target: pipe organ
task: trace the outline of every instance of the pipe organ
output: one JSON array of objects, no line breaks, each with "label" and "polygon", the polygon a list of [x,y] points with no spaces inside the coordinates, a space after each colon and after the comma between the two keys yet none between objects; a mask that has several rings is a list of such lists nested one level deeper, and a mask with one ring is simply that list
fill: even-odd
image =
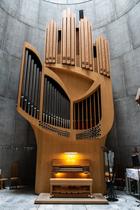
[{"label": "pipe organ", "polygon": [[[37,146],[36,178],[35,189],[36,193],[47,192],[53,191],[52,184],[63,183],[67,183],[67,189],[70,192],[69,184],[75,183],[81,183],[81,187],[76,187],[81,193],[85,189],[89,189],[90,182],[90,194],[93,192],[99,192],[104,193],[106,189],[104,177],[104,162],[103,149],[107,135],[113,125],[114,114],[111,79],[110,76],[110,68],[109,47],[108,42],[102,34],[94,42],[94,36],[92,36],[92,26],[86,17],[81,18],[78,25],[74,14],[68,9],[63,12],[61,27],[53,20],[49,21],[46,31],[45,50],[44,63],[42,63],[37,52],[29,43],[25,42],[23,49],[19,86],[17,111],[31,124],[35,134]],[[88,163],[88,175],[87,177],[81,167],[83,163]],[[52,174],[54,170],[54,162],[59,164],[59,179],[56,172]],[[66,188],[60,187],[54,187],[61,198],[61,192]],[[76,154],[76,158],[71,155],[67,157],[65,153]],[[62,169],[67,169],[67,176]],[[84,184],[88,183],[86,188],[82,187]]]}]

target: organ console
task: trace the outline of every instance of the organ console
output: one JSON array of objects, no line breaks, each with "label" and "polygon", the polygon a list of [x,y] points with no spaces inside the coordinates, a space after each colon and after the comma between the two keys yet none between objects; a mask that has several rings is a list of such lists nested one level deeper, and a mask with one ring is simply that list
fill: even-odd
[{"label": "organ console", "polygon": [[[42,63],[36,50],[28,42],[24,43],[21,67],[19,86],[17,111],[30,123],[34,131],[36,139],[37,149],[36,176],[35,193],[48,192],[52,191],[52,184],[58,182],[62,184],[63,178],[65,183],[72,185],[72,183],[78,184],[77,190],[85,190],[88,195],[94,192],[104,193],[106,189],[104,177],[104,157],[102,148],[105,144],[106,137],[112,126],[114,117],[114,113],[112,91],[112,87],[110,75],[110,70],[109,47],[108,42],[105,37],[101,34],[94,42],[92,34],[92,26],[86,17],[82,16],[79,21],[79,25],[77,25],[75,16],[68,8],[63,14],[61,28],[53,19],[49,22],[46,30],[46,34],[44,63]],[[71,176],[64,175],[63,170],[77,170],[82,173],[84,166],[81,166],[82,162],[86,163],[85,167],[88,167],[89,176],[81,177],[83,176],[77,176],[75,172],[71,171]],[[66,157],[65,152],[76,153],[76,158]],[[52,173],[54,169],[59,171],[59,181]],[[62,163],[56,168],[53,160],[57,160]],[[56,191],[60,198],[59,190],[62,186]],[[89,160],[90,164],[87,165],[86,160]],[[66,194],[70,196],[73,192]],[[79,183],[81,183],[81,187],[79,188]],[[82,187],[86,185],[87,182],[87,187]]]}]

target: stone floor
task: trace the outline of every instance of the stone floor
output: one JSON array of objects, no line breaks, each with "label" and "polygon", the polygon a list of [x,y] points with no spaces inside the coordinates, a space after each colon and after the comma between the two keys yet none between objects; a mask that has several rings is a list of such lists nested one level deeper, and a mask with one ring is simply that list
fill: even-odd
[{"label": "stone floor", "polygon": [[137,202],[136,203],[137,199],[129,195],[127,195],[123,192],[120,191],[116,193],[119,200],[116,202],[110,202],[109,205],[59,205],[61,204],[53,205],[38,205],[34,204],[34,202],[37,197],[31,190],[13,190],[3,189],[5,190],[0,190],[0,210],[135,210],[139,209],[140,210],[140,207],[137,207],[138,203]]}]

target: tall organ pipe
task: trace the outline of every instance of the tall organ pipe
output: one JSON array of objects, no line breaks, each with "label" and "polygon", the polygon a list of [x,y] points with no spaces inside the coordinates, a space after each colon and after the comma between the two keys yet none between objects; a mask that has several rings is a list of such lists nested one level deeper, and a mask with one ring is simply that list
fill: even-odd
[{"label": "tall organ pipe", "polygon": [[44,96],[43,105],[43,109],[42,120],[50,124],[61,127],[68,128],[69,128],[70,120],[70,102],[64,91],[57,83],[57,82],[47,76],[45,76],[44,81],[44,93],[43,98]]}]

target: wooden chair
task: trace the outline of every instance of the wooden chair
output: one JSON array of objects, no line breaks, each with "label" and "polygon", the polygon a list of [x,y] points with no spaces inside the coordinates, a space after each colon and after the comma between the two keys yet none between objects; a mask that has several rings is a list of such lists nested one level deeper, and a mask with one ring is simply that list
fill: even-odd
[{"label": "wooden chair", "polygon": [[10,187],[9,185],[10,189],[14,188],[18,188],[18,187],[21,183],[19,172],[19,162],[17,161],[15,162],[13,162],[11,166],[11,176],[9,180],[10,182]]},{"label": "wooden chair", "polygon": [[5,188],[5,184],[7,180],[8,182],[8,178],[4,177],[1,175],[0,176],[0,189],[4,189]]}]

